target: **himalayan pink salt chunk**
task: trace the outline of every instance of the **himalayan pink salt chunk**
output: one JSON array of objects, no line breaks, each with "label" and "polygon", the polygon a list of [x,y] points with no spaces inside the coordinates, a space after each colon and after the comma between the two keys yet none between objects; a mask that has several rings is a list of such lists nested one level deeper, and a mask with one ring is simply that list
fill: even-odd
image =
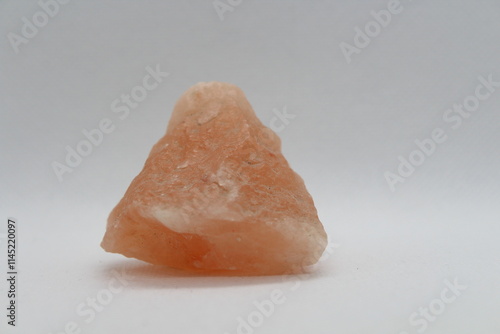
[{"label": "himalayan pink salt chunk", "polygon": [[151,263],[165,265],[190,271],[215,272],[233,275],[264,275],[296,272],[300,268],[316,263],[326,247],[327,236],[317,214],[313,201],[300,176],[293,171],[282,154],[279,137],[260,122],[242,91],[234,85],[217,82],[197,83],[184,93],[175,106],[166,133],[153,147],[142,171],[132,182],[122,199],[110,214],[105,235],[101,245],[108,252],[119,253]]}]

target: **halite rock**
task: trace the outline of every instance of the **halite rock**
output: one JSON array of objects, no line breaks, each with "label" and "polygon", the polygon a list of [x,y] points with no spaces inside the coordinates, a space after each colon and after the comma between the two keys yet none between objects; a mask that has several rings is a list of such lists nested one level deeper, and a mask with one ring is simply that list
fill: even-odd
[{"label": "halite rock", "polygon": [[122,199],[110,214],[105,235],[101,245],[107,251],[121,254],[155,264],[161,264],[191,271],[219,272],[235,275],[257,275],[291,273],[317,262],[327,244],[327,237],[310,196],[300,176],[291,169],[281,153],[281,143],[277,135],[259,121],[242,91],[234,85],[217,82],[197,84],[184,93],[175,106],[165,136],[154,145],[142,171],[133,181]]}]

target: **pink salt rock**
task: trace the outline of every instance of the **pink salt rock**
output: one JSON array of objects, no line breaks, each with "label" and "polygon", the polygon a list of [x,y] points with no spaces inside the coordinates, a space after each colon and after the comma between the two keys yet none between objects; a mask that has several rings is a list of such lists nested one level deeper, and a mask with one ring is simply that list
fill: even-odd
[{"label": "pink salt rock", "polygon": [[300,176],[292,170],[281,152],[280,138],[260,122],[242,91],[234,85],[217,82],[197,84],[184,93],[175,106],[165,136],[154,145],[142,171],[132,182],[122,199],[110,214],[105,235],[101,245],[108,252],[118,253],[154,264],[160,264],[191,271],[237,275],[262,275],[292,273],[317,262],[326,247],[327,236],[317,214],[313,201]]}]

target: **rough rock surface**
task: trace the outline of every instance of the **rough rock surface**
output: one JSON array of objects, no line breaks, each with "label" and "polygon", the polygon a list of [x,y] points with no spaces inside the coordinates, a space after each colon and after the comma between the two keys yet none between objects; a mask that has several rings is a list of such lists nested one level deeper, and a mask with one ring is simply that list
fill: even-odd
[{"label": "rough rock surface", "polygon": [[105,235],[101,245],[106,251],[121,254],[155,264],[160,264],[191,271],[218,272],[231,275],[262,275],[298,272],[302,267],[316,263],[326,247],[327,237],[310,196],[301,177],[292,170],[281,153],[281,145],[279,137],[259,121],[242,91],[234,85],[217,82],[197,84],[184,93],[175,106],[166,134],[153,147],[143,169],[130,185],[123,198],[110,214]]}]

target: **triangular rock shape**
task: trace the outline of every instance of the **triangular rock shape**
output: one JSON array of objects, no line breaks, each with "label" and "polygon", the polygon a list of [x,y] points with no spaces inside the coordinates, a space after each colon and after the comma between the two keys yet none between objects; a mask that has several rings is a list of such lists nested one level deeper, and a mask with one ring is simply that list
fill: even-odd
[{"label": "triangular rock shape", "polygon": [[142,171],[132,182],[122,199],[110,214],[105,235],[101,245],[106,251],[121,254],[155,264],[160,264],[187,270],[234,275],[263,275],[292,273],[317,262],[327,245],[327,236],[319,219],[313,202],[300,176],[291,169],[281,152],[281,143],[279,137],[259,121],[241,89],[231,84],[215,82],[197,84],[184,93],[175,106],[165,136],[154,145]]}]

